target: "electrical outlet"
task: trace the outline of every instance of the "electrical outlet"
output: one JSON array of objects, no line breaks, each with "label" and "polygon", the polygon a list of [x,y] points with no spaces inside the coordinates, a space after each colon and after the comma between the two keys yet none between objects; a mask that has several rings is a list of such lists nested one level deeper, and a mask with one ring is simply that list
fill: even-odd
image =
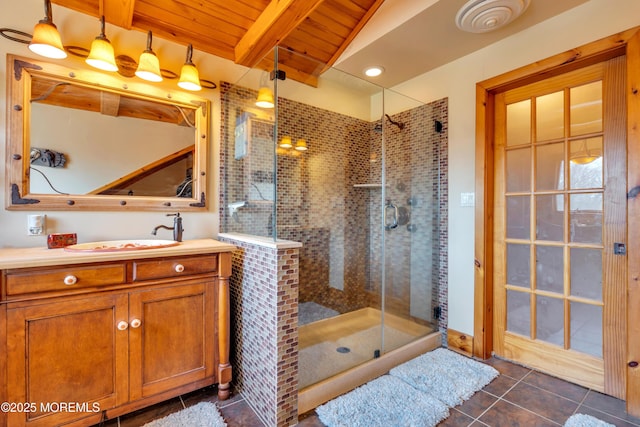
[{"label": "electrical outlet", "polygon": [[35,215],[28,215],[27,220],[27,234],[30,236],[36,236],[45,234],[46,215],[39,214]]}]

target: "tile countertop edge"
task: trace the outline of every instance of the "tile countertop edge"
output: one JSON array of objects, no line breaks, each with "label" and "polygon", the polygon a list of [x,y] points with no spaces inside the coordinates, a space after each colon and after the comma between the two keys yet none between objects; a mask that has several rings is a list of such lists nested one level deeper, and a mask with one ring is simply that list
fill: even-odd
[{"label": "tile countertop edge", "polygon": [[102,252],[70,252],[63,249],[50,249],[46,247],[20,248],[0,248],[0,269],[36,267],[87,263],[133,259],[154,258],[170,256],[191,255],[209,253],[230,252],[235,250],[237,246],[212,239],[196,239],[182,242],[178,245],[169,247],[126,251]]}]

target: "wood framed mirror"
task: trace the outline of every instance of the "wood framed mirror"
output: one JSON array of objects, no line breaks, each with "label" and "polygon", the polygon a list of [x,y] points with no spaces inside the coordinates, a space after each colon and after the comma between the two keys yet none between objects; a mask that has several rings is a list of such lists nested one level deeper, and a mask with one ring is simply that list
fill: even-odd
[{"label": "wood framed mirror", "polygon": [[206,99],[184,91],[170,91],[134,78],[126,80],[117,74],[110,74],[8,54],[7,59],[7,101],[6,210],[143,210],[166,211],[206,209],[208,129],[210,102]]}]

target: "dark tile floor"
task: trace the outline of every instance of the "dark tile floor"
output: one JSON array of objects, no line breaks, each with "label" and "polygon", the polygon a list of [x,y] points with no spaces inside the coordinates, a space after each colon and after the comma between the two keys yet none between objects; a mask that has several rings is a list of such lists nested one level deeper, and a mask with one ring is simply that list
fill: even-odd
[{"label": "dark tile floor", "polygon": [[[450,410],[451,414],[438,427],[457,427],[472,426],[509,427],[560,426],[574,413],[588,414],[619,427],[640,426],[640,419],[625,414],[625,402],[503,360],[493,358],[486,361],[500,372],[500,376],[461,405]],[[218,401],[215,387],[209,387],[133,413],[107,423],[106,427],[136,427],[202,401],[216,402],[229,427],[263,427],[262,423],[241,395],[233,395],[228,401]],[[315,412],[300,415],[299,427],[323,427]]]}]

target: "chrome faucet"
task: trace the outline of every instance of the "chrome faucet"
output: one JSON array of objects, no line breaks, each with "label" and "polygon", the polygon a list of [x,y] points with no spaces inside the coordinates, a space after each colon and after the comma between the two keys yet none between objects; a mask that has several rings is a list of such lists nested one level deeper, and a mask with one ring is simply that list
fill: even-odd
[{"label": "chrome faucet", "polygon": [[151,233],[153,235],[157,235],[157,230],[161,228],[169,230],[173,230],[173,240],[180,242],[182,241],[183,228],[182,223],[182,219],[179,212],[175,214],[167,214],[167,216],[174,216],[174,223],[173,227],[169,227],[165,225],[159,225],[154,228]]}]

